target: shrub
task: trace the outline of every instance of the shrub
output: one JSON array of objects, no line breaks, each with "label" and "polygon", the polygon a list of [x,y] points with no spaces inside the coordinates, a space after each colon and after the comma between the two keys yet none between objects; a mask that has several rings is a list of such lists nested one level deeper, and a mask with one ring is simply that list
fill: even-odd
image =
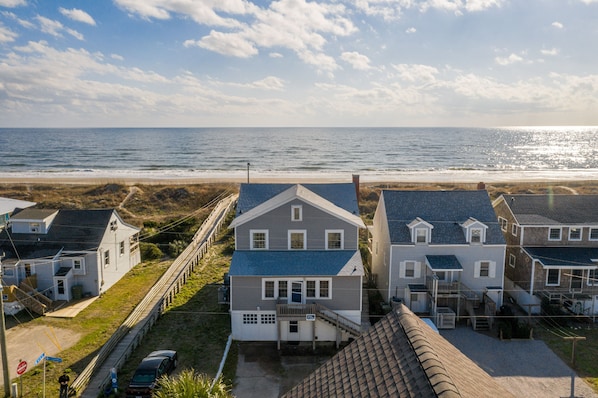
[{"label": "shrub", "polygon": [[164,254],[155,243],[149,243],[141,242],[140,245],[141,255],[142,261],[154,260],[161,259],[164,255]]}]

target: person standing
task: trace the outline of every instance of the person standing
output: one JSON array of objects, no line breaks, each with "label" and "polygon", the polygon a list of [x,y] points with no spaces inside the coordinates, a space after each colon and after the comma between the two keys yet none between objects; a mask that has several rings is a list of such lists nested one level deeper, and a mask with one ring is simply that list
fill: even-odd
[{"label": "person standing", "polygon": [[68,383],[70,380],[69,376],[65,373],[64,373],[59,377],[58,381],[60,385],[60,393],[59,398],[68,398]]}]

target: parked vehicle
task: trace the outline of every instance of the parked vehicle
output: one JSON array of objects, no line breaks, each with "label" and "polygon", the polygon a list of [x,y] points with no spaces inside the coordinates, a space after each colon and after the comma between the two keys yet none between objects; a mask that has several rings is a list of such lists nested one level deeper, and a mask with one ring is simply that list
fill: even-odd
[{"label": "parked vehicle", "polygon": [[150,398],[154,390],[159,388],[158,382],[161,376],[170,374],[176,367],[178,363],[178,356],[176,351],[170,350],[159,350],[151,353],[141,361],[134,374],[126,390],[126,398]]}]

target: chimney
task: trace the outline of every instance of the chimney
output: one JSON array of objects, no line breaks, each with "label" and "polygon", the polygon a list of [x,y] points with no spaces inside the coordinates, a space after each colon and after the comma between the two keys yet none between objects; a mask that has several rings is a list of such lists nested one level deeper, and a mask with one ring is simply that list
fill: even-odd
[{"label": "chimney", "polygon": [[477,185],[477,189],[480,190],[485,190],[486,186],[485,188],[485,183],[483,182],[479,182]]},{"label": "chimney", "polygon": [[355,185],[356,195],[357,201],[359,205],[360,199],[360,176],[357,174],[353,174],[352,177],[353,184]]}]

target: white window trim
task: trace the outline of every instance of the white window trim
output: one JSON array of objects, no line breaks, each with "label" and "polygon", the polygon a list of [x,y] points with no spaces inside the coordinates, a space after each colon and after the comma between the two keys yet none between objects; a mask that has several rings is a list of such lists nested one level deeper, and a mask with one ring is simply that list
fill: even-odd
[{"label": "white window trim", "polygon": [[[332,300],[332,278],[319,278],[317,279],[313,278],[309,278],[305,280],[305,296],[306,300],[311,300],[315,299],[324,300]],[[328,281],[328,289],[329,297],[320,297],[320,281]],[[315,296],[307,296],[307,283],[312,281],[316,282],[315,283]]]},{"label": "white window trim", "polygon": [[509,254],[509,264],[512,268],[516,268],[516,256],[512,254]]},{"label": "white window trim", "polygon": [[[421,277],[421,263],[417,261],[413,260],[407,260],[400,262],[399,271],[399,278],[404,279],[416,279]],[[407,263],[413,263],[414,265],[414,275],[413,277],[409,276],[410,277],[406,276]]]},{"label": "white window trim", "polygon": [[[589,269],[588,272],[586,280],[587,282],[587,286],[598,286],[598,269]],[[592,270],[594,272],[594,276],[592,279],[591,274]]]},{"label": "white window trim", "polygon": [[598,241],[598,233],[596,238],[592,238],[592,230],[594,230],[598,231],[598,227],[590,227],[588,233],[588,240],[591,241]]},{"label": "white window trim", "polygon": [[513,223],[511,229],[511,234],[516,237],[518,236],[518,232],[519,228],[517,224]]},{"label": "white window trim", "polygon": [[[250,232],[250,250],[268,250],[269,248],[269,230],[265,229],[251,229]],[[254,245],[254,234],[258,234],[256,233],[264,233],[265,235],[265,247],[263,248],[255,248]]]},{"label": "white window trim", "polygon": [[110,264],[111,258],[110,254],[110,250],[108,249],[103,252],[103,257],[102,261],[103,261],[104,268],[107,268]]},{"label": "white window trim", "polygon": [[[561,241],[562,239],[562,228],[558,227],[549,227],[548,230],[548,240],[551,241]],[[559,235],[558,239],[551,238],[551,230],[559,230]]]},{"label": "white window trim", "polygon": [[[291,221],[302,221],[302,205],[291,205]],[[295,210],[298,209],[299,211],[299,217],[297,218],[295,218]]]},{"label": "white window trim", "polygon": [[[468,242],[471,244],[476,245],[480,245],[485,243],[485,228],[477,227],[473,227],[469,228],[468,238]],[[481,241],[477,242],[473,242],[473,233],[474,231],[478,231],[480,232],[479,236]]]},{"label": "white window trim", "polygon": [[[85,261],[84,257],[76,257],[71,259],[71,262],[74,276],[75,275],[84,275],[86,274]],[[75,261],[79,261],[80,263],[80,268],[78,269],[75,268]]]},{"label": "white window trim", "polygon": [[[414,227],[414,232],[413,243],[418,244],[425,245],[423,244],[428,244],[430,240],[430,229],[426,227],[416,227],[415,229]],[[424,237],[425,237],[425,241],[423,242],[419,242],[418,239],[418,231],[423,231],[425,232]]]},{"label": "white window trim", "polygon": [[[306,250],[307,246],[307,231],[305,230],[288,230],[288,250]],[[291,248],[291,238],[292,234],[303,234],[303,248],[299,249],[293,248]]]},{"label": "white window trim", "polygon": [[[332,229],[330,230],[325,230],[325,244],[326,250],[344,250],[344,230],[340,229]],[[330,248],[329,245],[329,234],[331,233],[340,233],[341,246],[337,249],[338,248]]]},{"label": "white window trim", "polygon": [[[262,292],[261,297],[262,295],[262,300],[276,300],[278,297],[278,281],[275,279],[269,278],[265,278],[263,279],[262,280]],[[273,282],[273,297],[266,297],[266,283],[269,282]]]},{"label": "white window trim", "polygon": [[[556,269],[554,268],[552,269],[548,269],[546,273],[546,277],[545,284],[547,286],[560,286],[561,282],[561,274],[560,269]],[[549,271],[551,270],[556,270],[558,273],[558,280],[556,284],[550,284],[548,283]]]},{"label": "white window trim", "polygon": [[498,219],[500,227],[503,232],[506,232],[507,230],[508,225],[508,221],[506,218],[499,216]]},{"label": "white window trim", "polygon": [[[571,227],[569,228],[568,239],[570,241],[581,241],[582,239],[583,229],[579,227]],[[572,239],[571,234],[573,230],[579,230],[579,238],[573,238]]]},{"label": "white window trim", "polygon": [[[488,279],[496,278],[496,262],[489,260],[479,260],[481,261],[476,261],[474,265],[474,278],[490,278]],[[481,263],[489,263],[488,274],[488,276],[482,276],[480,275],[481,269]]]}]

